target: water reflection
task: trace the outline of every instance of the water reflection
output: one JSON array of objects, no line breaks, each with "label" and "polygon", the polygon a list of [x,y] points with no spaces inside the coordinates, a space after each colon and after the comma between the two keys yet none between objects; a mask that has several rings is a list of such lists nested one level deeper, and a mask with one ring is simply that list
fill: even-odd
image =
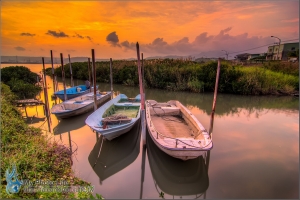
[{"label": "water reflection", "polygon": [[[209,161],[209,187],[200,198],[225,198],[229,199],[252,198],[299,198],[299,99],[294,97],[245,96],[225,94],[218,94],[215,116],[213,136],[214,146]],[[76,151],[76,158],[72,167],[79,177],[95,185],[95,192],[102,195],[106,198],[133,199],[138,198],[157,199],[161,191],[165,192],[164,198],[172,198],[173,190],[167,187],[157,177],[158,170],[162,171],[160,176],[171,172],[169,184],[173,185],[171,168],[178,164],[169,165],[173,161],[158,161],[162,159],[157,156],[151,159],[152,164],[154,159],[158,169],[153,171],[153,164],[150,165],[150,149],[140,148],[140,144],[131,152],[136,151],[141,152],[134,161],[123,167],[116,167],[115,174],[105,179],[105,184],[99,185],[99,173],[95,174],[98,164],[93,170],[87,157],[90,155],[95,144],[95,134],[84,123],[84,115],[65,121],[59,121],[52,116],[52,125],[55,129],[56,139],[62,138],[63,143],[67,146],[71,144],[72,152]],[[146,99],[154,99],[163,102],[173,99],[181,101],[196,117],[205,127],[209,127],[211,109],[213,97],[213,93],[198,94],[185,92],[173,92],[162,90],[146,88]],[[123,154],[129,144],[121,142],[110,149],[105,153],[107,158],[103,159],[115,166],[121,166],[118,162],[131,153]],[[133,96],[139,93],[139,88],[120,85],[114,85],[114,91],[123,92],[129,96]],[[27,108],[28,116],[44,117],[42,106]],[[111,89],[109,84],[98,83],[100,90],[106,91]],[[41,121],[30,125],[47,129],[47,123]],[[181,197],[184,198],[196,198],[195,194]],[[51,79],[46,83],[51,87]],[[77,80],[76,85],[84,83]],[[200,188],[206,183],[199,183]],[[114,156],[120,159],[115,159],[113,164]],[[208,162],[204,162],[207,168]],[[119,154],[123,155],[121,159]]]},{"label": "water reflection", "polygon": [[85,119],[93,112],[89,112],[81,115],[69,118],[59,120],[57,125],[53,128],[53,131],[54,135],[62,134],[68,132],[82,128],[84,125],[85,127]]},{"label": "water reflection", "polygon": [[175,196],[186,199],[187,198],[196,198],[205,197],[205,193],[209,186],[208,169],[209,157],[210,159],[209,153],[206,157],[201,156],[195,159],[184,161],[172,157],[166,154],[159,149],[152,140],[147,133],[147,153],[151,171],[154,181],[155,187],[160,197],[167,198],[175,198]]},{"label": "water reflection", "polygon": [[99,178],[101,184],[106,179],[130,165],[137,158],[140,151],[140,121],[138,121],[130,131],[115,139],[110,141],[104,140],[102,135],[96,143],[93,149],[89,155],[88,159],[91,166]]}]

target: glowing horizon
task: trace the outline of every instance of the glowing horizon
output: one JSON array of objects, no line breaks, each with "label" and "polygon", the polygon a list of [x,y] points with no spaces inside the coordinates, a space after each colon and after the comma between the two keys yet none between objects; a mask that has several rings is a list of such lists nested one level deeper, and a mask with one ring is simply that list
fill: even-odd
[{"label": "glowing horizon", "polygon": [[[262,2],[256,1],[190,1],[186,2],[180,1],[157,1],[153,2],[145,1],[62,1],[9,1],[3,0],[1,4],[1,21],[2,25],[1,34],[1,47],[3,56],[17,55],[22,56],[42,56],[49,57],[52,49],[55,57],[59,57],[59,53],[69,54],[73,57],[90,57],[91,49],[95,49],[96,57],[106,59],[111,57],[119,59],[136,57],[135,43],[139,42],[141,51],[145,57],[173,55],[183,56],[190,55],[201,55],[207,57],[224,56],[223,48],[230,53],[229,59],[236,52],[261,46],[265,46],[248,52],[255,53],[263,53],[267,51],[267,45],[279,41],[269,36],[274,35],[285,41],[299,38],[299,1],[266,1]],[[289,42],[298,42],[298,40]]]}]

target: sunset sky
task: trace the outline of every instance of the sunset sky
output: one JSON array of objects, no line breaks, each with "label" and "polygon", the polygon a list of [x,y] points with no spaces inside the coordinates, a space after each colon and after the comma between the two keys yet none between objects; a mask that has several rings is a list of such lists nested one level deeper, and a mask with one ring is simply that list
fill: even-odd
[{"label": "sunset sky", "polygon": [[59,53],[69,54],[73,57],[82,56],[91,57],[91,49],[95,49],[96,58],[101,59],[114,58],[112,59],[136,58],[136,42],[140,43],[140,51],[144,53],[144,57],[156,56],[179,55],[177,56],[196,55],[206,57],[225,57],[223,49],[229,53],[229,59],[233,58],[235,54],[246,53],[262,53],[267,51],[267,46],[276,43],[278,39],[269,37],[273,35],[281,39],[282,43],[299,42],[299,0],[248,1],[244,0],[217,1],[124,1],[30,1],[1,0],[1,56],[49,56],[52,49],[55,57],[59,57]]}]

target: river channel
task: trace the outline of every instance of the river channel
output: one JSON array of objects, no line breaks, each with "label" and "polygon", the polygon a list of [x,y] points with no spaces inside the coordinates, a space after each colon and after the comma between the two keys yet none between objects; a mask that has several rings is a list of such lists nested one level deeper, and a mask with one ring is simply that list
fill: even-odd
[{"label": "river channel", "polygon": [[[299,98],[290,96],[283,97],[271,96],[246,96],[223,94],[218,94],[213,129],[213,148],[206,158],[199,158],[187,161],[183,161],[172,158],[163,153],[152,143],[151,138],[147,138],[146,148],[143,147],[138,124],[128,133],[110,142],[104,140],[100,154],[100,139],[97,143],[96,134],[85,124],[85,120],[93,111],[80,116],[62,120],[58,120],[55,116],[51,114],[51,128],[49,133],[42,106],[27,108],[28,115],[37,117],[26,121],[33,126],[46,130],[50,136],[74,150],[72,168],[77,176],[94,186],[94,193],[100,194],[107,199],[115,198],[124,199],[150,199],[169,198],[182,199],[241,198],[294,198],[299,199]],[[146,89],[146,99],[153,99],[159,102],[163,102],[174,99],[178,100],[189,109],[204,126],[208,131],[213,98],[213,93],[200,94],[185,92],[172,92],[155,89]],[[130,97],[135,97],[139,92],[139,88],[120,85],[114,85],[115,94],[123,93]],[[56,103],[50,98],[53,93],[51,77],[47,77],[48,93],[50,101],[50,107]],[[110,84],[97,83],[101,91],[110,91]],[[28,65],[33,72],[41,72],[41,65]],[[75,85],[83,84],[85,80],[74,80]],[[61,80],[58,89],[63,89]],[[67,87],[71,81],[67,78]],[[44,100],[42,92],[40,99]]]}]

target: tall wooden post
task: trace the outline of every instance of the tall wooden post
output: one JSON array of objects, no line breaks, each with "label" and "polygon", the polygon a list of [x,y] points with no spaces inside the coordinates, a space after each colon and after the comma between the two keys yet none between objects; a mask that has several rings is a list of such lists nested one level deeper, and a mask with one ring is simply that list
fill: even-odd
[{"label": "tall wooden post", "polygon": [[141,132],[143,140],[143,144],[146,144],[146,131],[145,114],[145,106],[144,108],[145,101],[144,97],[145,97],[143,90],[142,72],[141,70],[140,59],[140,53],[138,41],[136,45],[137,51],[137,62],[138,66],[139,82],[140,89],[141,103]]},{"label": "tall wooden post", "polygon": [[88,74],[90,85],[90,93],[91,91],[91,82],[92,84],[91,77],[91,72],[90,68],[91,70],[90,65],[90,58],[88,58]]},{"label": "tall wooden post", "polygon": [[43,71],[44,77],[43,75],[44,79],[44,95],[45,101],[46,115],[48,123],[48,127],[50,133],[51,131],[50,124],[51,122],[50,113],[48,99],[47,85],[46,78],[45,66],[44,61],[44,57],[42,57]]},{"label": "tall wooden post", "polygon": [[93,79],[94,95],[94,111],[97,110],[97,105],[96,100],[97,102],[96,89],[96,74],[95,59],[95,53],[93,48],[92,51],[92,57],[93,73]]},{"label": "tall wooden post", "polygon": [[53,92],[56,92],[57,91],[55,85],[55,78],[54,75],[55,77],[54,72],[54,68],[53,59],[53,55],[52,50],[50,50],[51,58],[52,73],[53,85]]},{"label": "tall wooden post", "polygon": [[216,79],[215,85],[214,96],[212,108],[212,114],[211,112],[210,126],[209,133],[211,136],[213,128],[214,115],[216,103],[217,96],[218,84],[219,80],[220,68],[221,62],[219,57],[218,62],[217,70]]},{"label": "tall wooden post", "polygon": [[113,74],[112,69],[112,58],[110,58],[110,77],[111,91],[111,99],[113,99],[113,75],[112,72]]},{"label": "tall wooden post", "polygon": [[70,54],[68,54],[69,62],[70,69],[71,83],[71,87],[73,87],[74,86],[73,79],[72,69],[70,57]]},{"label": "tall wooden post", "polygon": [[143,53],[141,53],[142,60],[141,64],[142,62],[141,66],[142,74],[143,88],[144,100],[146,99],[145,96],[145,86],[144,71],[145,71],[144,68],[144,64],[143,60],[144,62],[143,57]]},{"label": "tall wooden post", "polygon": [[68,100],[67,99],[66,90],[65,78],[65,74],[63,60],[63,55],[64,54],[60,53],[61,60],[61,64],[62,76],[63,81],[64,95],[64,101]]}]

